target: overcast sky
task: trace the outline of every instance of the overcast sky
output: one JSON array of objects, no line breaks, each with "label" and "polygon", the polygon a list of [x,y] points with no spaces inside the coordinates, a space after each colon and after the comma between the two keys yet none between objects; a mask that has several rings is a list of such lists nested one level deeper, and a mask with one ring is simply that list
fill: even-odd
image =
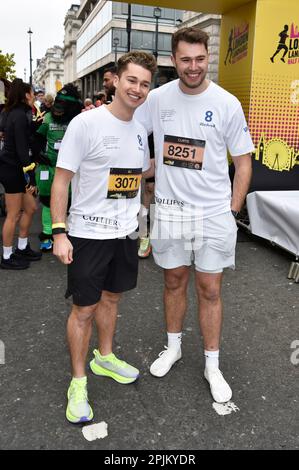
[{"label": "overcast sky", "polygon": [[66,13],[72,4],[80,4],[80,0],[0,0],[0,50],[4,53],[15,53],[16,71],[18,77],[24,79],[24,67],[27,71],[26,77],[29,82],[29,36],[27,33],[29,26],[33,32],[31,36],[32,40],[32,56],[33,60],[32,65],[34,71],[36,64],[36,59],[44,57],[46,49],[55,45],[63,46],[64,33],[64,29],[63,25]]}]

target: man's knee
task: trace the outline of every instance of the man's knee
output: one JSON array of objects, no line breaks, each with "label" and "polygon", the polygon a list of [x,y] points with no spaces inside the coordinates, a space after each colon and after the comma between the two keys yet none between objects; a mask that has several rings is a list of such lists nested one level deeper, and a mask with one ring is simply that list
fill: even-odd
[{"label": "man's knee", "polygon": [[81,306],[73,305],[73,306],[70,317],[74,317],[78,322],[84,324],[92,321],[94,317],[96,310],[97,304],[94,304],[94,305],[82,307]]},{"label": "man's knee", "polygon": [[214,303],[218,302],[221,298],[221,290],[219,286],[217,285],[205,285],[203,286],[199,286],[198,289],[197,288],[200,297],[207,301]]},{"label": "man's knee", "polygon": [[101,298],[101,302],[108,302],[113,304],[117,304],[119,301],[121,297],[121,293],[115,293],[108,291],[103,291],[102,294]]},{"label": "man's knee", "polygon": [[189,274],[188,272],[174,271],[170,270],[165,273],[165,288],[170,291],[180,291],[184,292],[186,290],[188,282]]}]

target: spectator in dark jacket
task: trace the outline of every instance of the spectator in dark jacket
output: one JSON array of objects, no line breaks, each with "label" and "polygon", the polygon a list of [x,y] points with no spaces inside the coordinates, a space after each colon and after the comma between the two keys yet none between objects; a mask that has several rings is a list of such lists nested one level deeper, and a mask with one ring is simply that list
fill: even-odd
[{"label": "spectator in dark jacket", "polygon": [[[0,153],[0,180],[5,190],[5,199],[7,215],[2,229],[3,251],[0,267],[4,269],[25,269],[29,267],[30,261],[41,259],[41,253],[32,250],[28,241],[28,237],[33,215],[37,207],[34,197],[36,190],[34,174],[35,163],[31,161],[30,148],[30,142],[32,111],[34,96],[31,86],[20,79],[15,79],[10,89],[4,111],[5,115],[4,122],[4,146]],[[13,254],[13,243],[17,222],[19,222],[19,231],[18,246]]]}]

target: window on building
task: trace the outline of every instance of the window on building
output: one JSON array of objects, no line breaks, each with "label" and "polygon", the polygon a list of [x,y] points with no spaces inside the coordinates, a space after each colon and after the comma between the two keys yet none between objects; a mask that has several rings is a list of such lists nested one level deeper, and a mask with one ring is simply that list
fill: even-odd
[{"label": "window on building", "polygon": [[[143,50],[149,52],[153,52],[155,49],[155,32],[147,31],[140,31],[132,30],[132,49]],[[159,54],[163,54],[168,55],[171,51],[171,34],[163,33],[159,33],[158,38],[158,48]]]},{"label": "window on building", "polygon": [[120,2],[113,2],[113,6],[112,4],[113,10],[112,9],[113,15],[127,15],[128,13],[128,4]]}]

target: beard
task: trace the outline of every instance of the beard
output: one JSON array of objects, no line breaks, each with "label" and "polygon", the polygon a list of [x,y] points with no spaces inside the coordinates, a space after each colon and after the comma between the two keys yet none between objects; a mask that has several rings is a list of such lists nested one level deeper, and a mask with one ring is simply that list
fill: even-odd
[{"label": "beard", "polygon": [[199,78],[198,81],[190,83],[191,82],[187,80],[187,78],[184,73],[178,73],[179,78],[185,86],[186,87],[190,89],[195,89],[199,87],[204,81],[206,77],[206,73],[202,73]]}]

